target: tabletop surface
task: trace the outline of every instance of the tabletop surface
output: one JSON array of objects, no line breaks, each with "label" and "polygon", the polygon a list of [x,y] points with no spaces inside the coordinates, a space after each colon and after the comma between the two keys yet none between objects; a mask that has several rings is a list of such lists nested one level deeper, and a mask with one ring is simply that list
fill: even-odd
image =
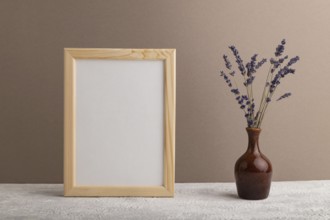
[{"label": "tabletop surface", "polygon": [[317,219],[330,219],[330,180],[316,181],[273,182],[269,198],[265,200],[252,201],[239,199],[236,193],[235,183],[175,183],[175,198],[136,198],[132,197],[120,198],[103,197],[83,198],[71,198],[63,197],[63,184],[0,184],[0,219],[142,219],[146,220],[157,219],[245,219],[295,219],[299,220],[304,219],[308,220]]}]

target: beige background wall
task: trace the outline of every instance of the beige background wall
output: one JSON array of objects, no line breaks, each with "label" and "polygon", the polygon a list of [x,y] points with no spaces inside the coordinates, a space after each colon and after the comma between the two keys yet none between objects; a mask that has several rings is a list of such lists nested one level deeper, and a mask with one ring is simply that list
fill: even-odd
[{"label": "beige background wall", "polygon": [[[176,178],[177,182],[233,181],[233,167],[236,160],[245,150],[247,143],[244,118],[232,96],[218,75],[219,70],[225,66],[220,58],[224,52],[229,54],[228,45],[235,44],[245,61],[255,52],[266,57],[272,56],[276,46],[283,37],[287,39],[287,51],[289,55],[300,55],[301,61],[297,66],[297,75],[285,79],[278,94],[290,90],[294,95],[288,100],[271,105],[264,122],[261,143],[262,151],[273,161],[274,173],[274,180],[295,180],[330,179],[330,140],[329,136],[330,126],[330,1],[324,0],[237,1],[187,0],[125,0],[82,0],[78,1],[68,0],[0,0],[0,182],[62,182],[63,142],[63,47],[148,48],[177,48],[177,103]],[[256,74],[260,78],[255,82],[260,85],[266,74],[266,67]]]}]

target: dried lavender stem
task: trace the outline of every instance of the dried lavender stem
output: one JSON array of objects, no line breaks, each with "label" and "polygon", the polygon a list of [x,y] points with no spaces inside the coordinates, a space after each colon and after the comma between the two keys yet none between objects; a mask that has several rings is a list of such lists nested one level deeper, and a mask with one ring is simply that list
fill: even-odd
[{"label": "dried lavender stem", "polygon": [[264,101],[265,101],[265,94],[268,80],[269,80],[270,73],[271,71],[272,65],[271,63],[267,76],[266,81],[263,92],[261,100],[260,101],[259,111],[258,109],[259,113],[260,111],[260,110]]}]

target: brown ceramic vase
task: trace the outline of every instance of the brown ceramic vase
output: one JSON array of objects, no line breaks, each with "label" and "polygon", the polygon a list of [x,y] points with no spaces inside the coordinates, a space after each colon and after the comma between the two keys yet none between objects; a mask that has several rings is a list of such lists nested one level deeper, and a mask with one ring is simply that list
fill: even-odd
[{"label": "brown ceramic vase", "polygon": [[249,142],[247,150],[237,161],[235,165],[235,174],[238,196],[243,199],[254,200],[264,199],[268,197],[270,189],[271,184],[272,170],[272,166],[269,160],[260,152],[259,145],[259,135],[262,129],[254,128],[246,128],[248,135]]}]

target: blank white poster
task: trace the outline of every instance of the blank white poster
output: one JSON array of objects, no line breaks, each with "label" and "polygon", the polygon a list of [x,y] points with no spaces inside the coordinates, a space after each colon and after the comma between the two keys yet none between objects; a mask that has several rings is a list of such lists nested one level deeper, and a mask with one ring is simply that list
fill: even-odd
[{"label": "blank white poster", "polygon": [[82,59],[76,61],[76,157],[76,185],[117,186],[163,186],[164,153],[164,61],[140,60],[86,60]]}]

